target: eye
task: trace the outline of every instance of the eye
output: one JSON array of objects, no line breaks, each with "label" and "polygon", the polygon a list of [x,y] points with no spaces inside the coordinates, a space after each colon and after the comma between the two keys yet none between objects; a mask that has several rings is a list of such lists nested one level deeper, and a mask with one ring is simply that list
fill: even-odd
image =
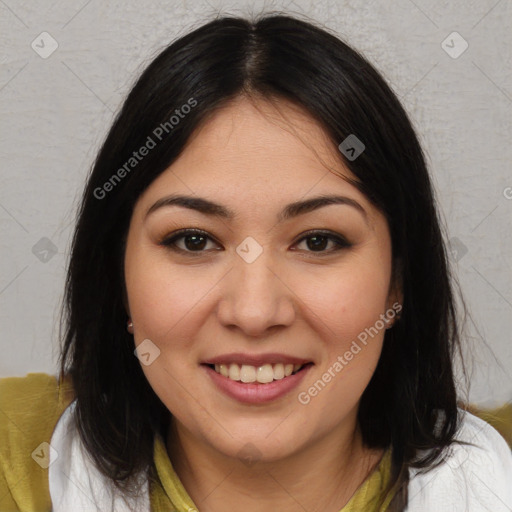
[{"label": "eye", "polygon": [[[204,252],[209,240],[212,240],[210,236],[204,231],[196,229],[184,229],[176,232],[170,238],[166,238],[159,244],[178,252],[191,253],[199,253]],[[178,242],[182,240],[184,242],[181,246]]]},{"label": "eye", "polygon": [[[317,231],[311,231],[301,238],[298,243],[305,241],[308,252],[312,252],[331,253],[342,249],[351,247],[351,244],[341,236],[332,234],[331,232],[315,230]],[[333,244],[330,250],[325,250],[330,241]]]},{"label": "eye", "polygon": [[[200,254],[208,251],[208,243],[212,242],[216,245],[218,245],[207,232],[196,229],[183,229],[176,232],[170,237],[163,239],[160,244],[174,251],[199,256]],[[315,230],[306,233],[295,245],[306,242],[306,251],[318,253],[332,253],[353,246],[346,240],[340,236],[327,231]],[[326,250],[330,243],[332,244],[330,249]]]}]

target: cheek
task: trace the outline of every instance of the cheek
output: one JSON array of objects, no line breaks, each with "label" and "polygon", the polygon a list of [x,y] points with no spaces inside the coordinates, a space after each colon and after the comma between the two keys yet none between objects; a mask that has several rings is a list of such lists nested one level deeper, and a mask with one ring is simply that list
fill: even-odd
[{"label": "cheek", "polygon": [[[389,280],[389,272],[385,267],[367,266],[365,269],[363,265],[353,265],[330,274],[328,279],[320,281],[314,280],[302,280],[302,295],[307,306],[314,314],[308,316],[317,318],[323,324],[328,338],[346,341],[355,337],[366,328],[372,327],[385,311],[388,296]],[[313,281],[315,286],[309,286]]]},{"label": "cheek", "polygon": [[323,346],[322,357],[314,378],[299,390],[298,401],[304,405],[308,405],[308,410],[311,415],[322,418],[332,427],[356,407],[374,372],[379,360],[382,348],[385,330],[385,325],[381,318],[381,314],[385,313],[387,295],[388,281],[378,274],[369,275],[365,272],[360,275],[348,274],[341,279],[332,280],[327,286],[310,294],[308,308],[315,314],[308,317],[316,323],[312,328],[322,335]]},{"label": "cheek", "polygon": [[201,303],[211,286],[209,279],[205,279],[204,273],[199,273],[191,267],[182,269],[178,271],[160,258],[144,255],[139,256],[135,255],[127,261],[126,278],[126,283],[131,315],[136,328],[137,338],[141,336],[155,339],[163,343],[172,331],[178,338],[188,339],[185,332],[187,326],[195,323],[190,321],[201,308]]},{"label": "cheek", "polygon": [[368,384],[378,363],[382,348],[386,325],[380,316],[386,312],[391,267],[386,260],[376,266],[374,256],[368,259],[358,258],[331,274],[328,279],[315,280],[315,286],[308,286],[308,280],[302,281],[304,301],[312,327],[321,336],[323,343],[323,354],[312,387],[300,390],[306,393],[304,400],[310,400],[320,409],[334,407],[343,402],[343,413],[355,406]]},{"label": "cheek", "polygon": [[[126,264],[126,284],[131,316],[134,323],[136,345],[149,338],[159,349],[161,354],[149,365],[140,365],[152,388],[169,410],[179,414],[181,410],[190,411],[184,404],[190,403],[190,396],[201,396],[196,382],[189,377],[196,368],[196,359],[194,341],[200,328],[201,317],[204,313],[201,308],[201,301],[212,286],[204,276],[200,279],[192,268],[183,269],[178,272],[159,255],[155,255],[155,251],[142,245],[128,256]],[[181,383],[187,382],[186,389]]]}]

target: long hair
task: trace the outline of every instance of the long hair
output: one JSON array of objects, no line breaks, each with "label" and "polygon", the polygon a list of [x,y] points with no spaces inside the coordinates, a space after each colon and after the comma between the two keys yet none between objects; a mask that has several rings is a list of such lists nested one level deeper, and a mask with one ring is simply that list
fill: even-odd
[{"label": "long hair", "polygon": [[[364,57],[327,30],[312,23],[284,15],[264,14],[253,20],[227,16],[208,22],[167,46],[143,71],[123,104],[97,156],[80,205],[67,276],[62,325],[65,330],[60,357],[60,377],[70,373],[77,401],[76,419],[81,439],[101,472],[126,493],[133,476],[152,467],[154,435],[165,427],[169,412],[150,387],[133,352],[133,337],[127,333],[123,260],[126,237],[134,204],[144,191],[182,152],[190,136],[208,116],[240,95],[292,102],[306,110],[323,128],[336,147],[352,133],[365,144],[365,151],[354,161],[338,156],[356,177],[354,183],[386,217],[391,235],[394,277],[401,281],[404,299],[401,320],[386,333],[379,364],[362,397],[358,417],[365,445],[392,449],[392,471],[388,491],[394,490],[393,510],[402,510],[407,502],[408,467],[429,468],[441,461],[444,449],[452,443],[458,427],[457,400],[452,358],[460,345],[455,304],[437,208],[422,149],[407,114],[385,80]],[[155,144],[145,157],[136,160],[133,153],[150,141]],[[425,457],[418,457],[418,450],[427,450]]]}]

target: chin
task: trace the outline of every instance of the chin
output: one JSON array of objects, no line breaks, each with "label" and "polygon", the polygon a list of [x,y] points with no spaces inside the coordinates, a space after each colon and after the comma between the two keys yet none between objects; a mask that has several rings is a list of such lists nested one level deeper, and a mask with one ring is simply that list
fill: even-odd
[{"label": "chin", "polygon": [[239,460],[250,467],[257,462],[264,463],[270,463],[285,459],[294,454],[302,443],[298,440],[290,439],[292,438],[285,439],[277,435],[271,440],[272,434],[268,435],[269,429],[263,433],[251,435],[246,434],[227,439],[225,443],[214,442],[210,443],[212,447],[222,453],[227,457]]}]

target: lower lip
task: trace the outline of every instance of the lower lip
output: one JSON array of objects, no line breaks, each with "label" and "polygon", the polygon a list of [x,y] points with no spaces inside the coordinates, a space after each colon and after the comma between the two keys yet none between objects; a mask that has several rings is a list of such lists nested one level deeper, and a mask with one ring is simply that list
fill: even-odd
[{"label": "lower lip", "polygon": [[282,379],[265,384],[257,383],[243,383],[228,378],[218,373],[207,365],[201,365],[219,389],[227,395],[243,403],[257,404],[269,402],[280,398],[290,392],[298,386],[308,372],[313,364],[309,363],[296,373]]}]

